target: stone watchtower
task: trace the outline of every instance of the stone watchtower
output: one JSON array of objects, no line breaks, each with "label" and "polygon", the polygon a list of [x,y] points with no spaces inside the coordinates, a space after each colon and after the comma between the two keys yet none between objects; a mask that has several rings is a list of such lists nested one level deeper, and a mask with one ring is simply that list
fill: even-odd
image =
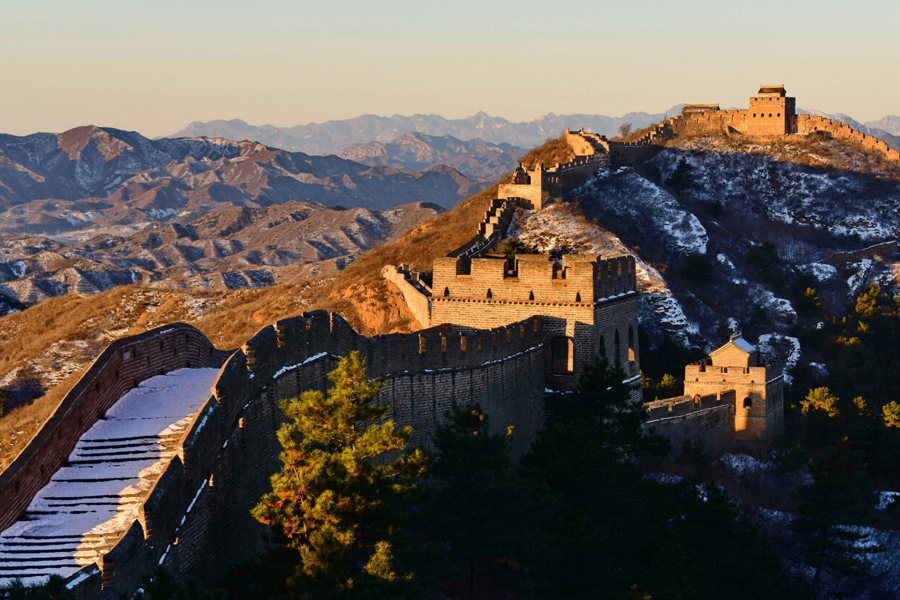
[{"label": "stone watchtower", "polygon": [[783,431],[783,367],[777,364],[764,364],[756,347],[740,337],[733,339],[710,354],[709,359],[696,364],[686,366],[684,392],[686,396],[704,396],[733,391],[735,404],[734,423],[734,447],[758,452],[768,447],[774,438]]},{"label": "stone watchtower", "polygon": [[635,260],[630,255],[603,260],[598,255],[565,255],[559,263],[547,255],[520,255],[511,262],[501,257],[472,258],[450,257],[437,259],[434,264],[430,322],[432,326],[448,324],[455,329],[486,329],[522,320],[537,315],[542,317],[546,353],[545,365],[548,387],[564,390],[573,388],[582,369],[599,355],[605,355],[609,361],[619,363],[630,377],[639,375],[639,356],[637,338],[637,315],[638,295],[636,289]]},{"label": "stone watchtower", "polygon": [[786,135],[792,133],[796,119],[795,98],[786,96],[786,91],[783,85],[760,87],[758,95],[749,99],[749,108],[746,112],[745,127],[745,133],[762,137]]}]

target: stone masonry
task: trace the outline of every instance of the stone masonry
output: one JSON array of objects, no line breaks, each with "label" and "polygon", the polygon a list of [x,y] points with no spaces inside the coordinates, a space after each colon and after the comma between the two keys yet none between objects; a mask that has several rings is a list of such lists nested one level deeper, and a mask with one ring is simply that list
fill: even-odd
[{"label": "stone masonry", "polygon": [[741,338],[735,338],[709,354],[709,358],[685,367],[684,396],[657,401],[644,405],[650,418],[645,424],[645,430],[653,430],[669,439],[674,453],[682,452],[686,446],[702,454],[715,455],[725,451],[742,451],[761,456],[770,446],[772,442],[784,430],[783,366],[777,363],[764,364],[757,348]]}]

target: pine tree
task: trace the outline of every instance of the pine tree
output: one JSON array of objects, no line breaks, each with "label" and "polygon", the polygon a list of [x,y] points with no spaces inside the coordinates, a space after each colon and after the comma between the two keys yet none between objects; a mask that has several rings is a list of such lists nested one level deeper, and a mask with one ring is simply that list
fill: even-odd
[{"label": "pine tree", "polygon": [[368,380],[364,359],[356,352],[340,360],[336,369],[328,375],[333,385],[325,396],[319,391],[306,391],[298,398],[282,401],[281,408],[289,420],[278,430],[283,468],[271,478],[272,491],[264,495],[252,512],[257,519],[288,539],[288,544],[299,552],[301,564],[297,578],[315,598],[346,597],[368,583],[395,581],[404,577],[394,563],[391,541],[395,523],[389,511],[391,500],[412,490],[425,468],[425,455],[419,450],[406,450],[413,428],[397,429],[392,420],[384,420],[388,407],[373,401],[384,383]]},{"label": "pine tree", "polygon": [[863,576],[868,570],[867,556],[882,551],[880,547],[867,543],[867,538],[856,526],[867,524],[874,506],[875,495],[859,453],[851,449],[847,438],[830,446],[826,456],[815,464],[812,471],[814,479],[812,484],[801,489],[798,495],[797,519],[790,525],[802,541],[805,551],[805,562],[814,569],[811,585],[818,587],[823,572],[829,572],[838,576]]},{"label": "pine tree", "polygon": [[431,556],[429,565],[422,564],[437,579],[457,582],[465,588],[464,598],[483,597],[482,584],[491,582],[495,587],[502,576],[522,581],[516,558],[529,544],[523,542],[527,530],[534,527],[538,520],[536,504],[532,503],[530,493],[514,472],[509,456],[509,430],[506,435],[490,433],[488,417],[476,405],[468,407],[457,406],[446,413],[444,422],[439,425],[432,437],[434,448],[428,482],[417,500],[422,509],[420,529],[429,531],[427,539],[419,542],[444,549]]}]

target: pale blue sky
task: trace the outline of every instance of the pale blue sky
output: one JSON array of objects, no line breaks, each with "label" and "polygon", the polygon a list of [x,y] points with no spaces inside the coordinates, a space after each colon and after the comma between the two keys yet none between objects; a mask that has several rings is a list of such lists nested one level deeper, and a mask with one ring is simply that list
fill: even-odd
[{"label": "pale blue sky", "polygon": [[680,102],[718,101],[725,106],[743,106],[761,83],[784,83],[801,107],[846,113],[863,121],[900,113],[900,2],[884,0],[776,2],[765,0],[731,3],[691,0],[660,2],[582,0],[562,2],[410,1],[206,1],[0,0],[0,132],[58,131],[88,123],[138,130],[148,135],[166,135],[194,120],[240,118],[255,124],[292,125],[371,113],[386,115],[422,112],[460,118],[481,110],[515,120],[529,120],[548,112],[620,114],[634,110],[661,112]]}]

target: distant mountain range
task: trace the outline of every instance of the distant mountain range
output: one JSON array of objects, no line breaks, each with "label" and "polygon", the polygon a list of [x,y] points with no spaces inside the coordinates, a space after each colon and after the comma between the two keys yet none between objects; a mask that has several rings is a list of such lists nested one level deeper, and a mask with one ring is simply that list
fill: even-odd
[{"label": "distant mountain range", "polygon": [[558,115],[552,113],[531,121],[516,123],[481,112],[463,119],[448,119],[439,115],[423,115],[382,117],[374,115],[363,115],[355,118],[287,127],[265,125],[257,127],[238,119],[191,123],[185,128],[169,137],[219,137],[238,140],[254,140],[284,149],[315,154],[339,153],[348,146],[370,142],[390,142],[411,132],[416,132],[431,136],[451,136],[460,140],[481,140],[495,144],[509,144],[520,147],[531,148],[559,135],[567,128],[583,128],[607,135],[614,135],[622,123],[630,123],[635,130],[658,122],[668,115],[678,114],[681,110],[680,104],[667,113],[651,114],[640,112],[633,112],[620,117],[584,114]]},{"label": "distant mountain range", "polygon": [[463,141],[449,135],[434,136],[412,131],[387,143],[376,141],[351,145],[340,152],[337,156],[372,166],[383,165],[399,169],[414,170],[425,170],[435,165],[440,164],[456,169],[470,179],[491,183],[514,169],[518,161],[527,153],[527,149],[505,143],[495,144],[478,139]]},{"label": "distant mountain range", "polygon": [[[664,113],[632,112],[619,117],[591,114],[558,115],[551,113],[531,121],[513,122],[481,112],[463,119],[448,119],[439,115],[418,114],[410,116],[395,115],[391,117],[364,115],[354,118],[286,127],[278,127],[271,125],[255,126],[238,119],[195,122],[168,137],[219,137],[237,140],[252,140],[288,150],[317,154],[338,154],[352,145],[373,142],[387,143],[413,132],[433,136],[451,136],[460,140],[481,140],[495,144],[508,144],[529,149],[551,138],[559,136],[565,128],[583,128],[608,136],[616,135],[620,126],[629,122],[634,130],[643,128],[680,113],[683,105],[676,105]],[[860,125],[861,130],[878,136],[893,144],[900,142],[900,117],[888,116],[880,120],[860,123],[845,115],[826,115]]]},{"label": "distant mountain range", "polygon": [[127,235],[153,221],[177,219],[183,223],[224,205],[262,207],[292,201],[315,202],[326,206],[359,207],[380,210],[423,200],[448,208],[484,187],[451,168],[439,165],[423,170],[401,170],[388,166],[371,166],[333,156],[314,156],[281,150],[253,141],[235,142],[223,139],[148,139],[137,133],[86,125],[60,134],[41,133],[22,137],[0,134],[0,235],[72,235],[83,239],[100,231]]}]

